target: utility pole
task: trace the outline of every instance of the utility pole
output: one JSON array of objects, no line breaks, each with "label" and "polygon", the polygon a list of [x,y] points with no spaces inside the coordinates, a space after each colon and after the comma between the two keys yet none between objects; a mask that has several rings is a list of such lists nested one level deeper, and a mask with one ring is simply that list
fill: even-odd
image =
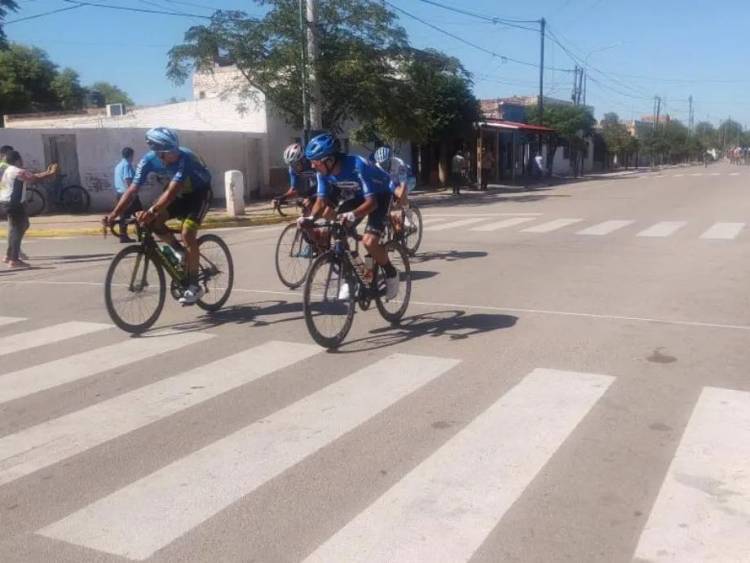
[{"label": "utility pole", "polygon": [[692,135],[694,131],[694,116],[693,97],[691,94],[689,97],[689,133]]},{"label": "utility pole", "polygon": [[660,119],[661,109],[662,100],[661,97],[657,96],[655,98],[655,105],[656,109],[655,116],[655,129],[658,128],[659,123]]},{"label": "utility pole", "polygon": [[587,100],[587,74],[584,73],[583,97],[583,105],[586,106]]},{"label": "utility pole", "polygon": [[[544,117],[544,70],[545,48],[546,22],[545,18],[541,18],[540,22],[540,39],[541,43],[540,54],[540,69],[539,92],[538,109],[539,107],[539,126],[543,125]],[[541,154],[542,148],[542,136],[540,132],[538,139],[538,149]]]},{"label": "utility pole", "polygon": [[300,37],[301,51],[301,57],[302,63],[301,67],[302,105],[303,127],[303,145],[305,147],[310,137],[310,118],[307,97],[307,65],[308,67],[306,44],[306,33],[305,0],[298,0],[299,8]]},{"label": "utility pole", "polygon": [[578,84],[579,66],[575,64],[574,71],[574,78],[572,94],[571,98],[574,104],[574,105],[578,105],[578,95],[579,97],[578,88]]},{"label": "utility pole", "polygon": [[307,50],[309,61],[309,81],[311,98],[310,103],[310,124],[313,130],[318,130],[322,129],[322,104],[320,84],[318,79],[317,70],[318,57],[319,53],[318,49],[317,32],[317,0],[306,0],[307,30]]},{"label": "utility pole", "polygon": [[582,66],[579,71],[579,75],[578,94],[577,105],[581,105],[581,104],[583,97],[583,83],[585,70]]}]

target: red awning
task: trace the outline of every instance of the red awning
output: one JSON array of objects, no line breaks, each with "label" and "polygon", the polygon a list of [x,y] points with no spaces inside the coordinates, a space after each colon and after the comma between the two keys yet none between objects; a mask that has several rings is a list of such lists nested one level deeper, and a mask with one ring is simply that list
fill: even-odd
[{"label": "red awning", "polygon": [[489,120],[478,123],[480,127],[485,127],[506,130],[540,134],[548,133],[555,133],[555,130],[547,127],[523,123],[500,120]]}]

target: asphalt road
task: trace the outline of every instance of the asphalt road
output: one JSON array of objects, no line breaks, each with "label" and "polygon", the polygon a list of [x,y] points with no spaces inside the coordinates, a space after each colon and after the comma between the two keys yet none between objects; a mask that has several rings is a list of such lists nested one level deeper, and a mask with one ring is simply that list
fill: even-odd
[{"label": "asphalt road", "polygon": [[102,282],[117,243],[96,238],[29,240],[24,246],[35,269],[0,273],[0,561],[152,561],[500,562],[750,561],[750,381],[748,377],[750,208],[750,169],[717,165],[607,178],[519,193],[499,192],[430,198],[423,203],[426,231],[422,249],[413,263],[415,289],[403,326],[389,328],[374,310],[357,313],[347,342],[336,352],[324,352],[311,341],[303,321],[299,292],[288,292],[276,278],[272,256],[280,227],[220,231],[232,248],[238,278],[227,308],[211,317],[169,301],[155,331],[136,340],[113,328],[104,307]]}]

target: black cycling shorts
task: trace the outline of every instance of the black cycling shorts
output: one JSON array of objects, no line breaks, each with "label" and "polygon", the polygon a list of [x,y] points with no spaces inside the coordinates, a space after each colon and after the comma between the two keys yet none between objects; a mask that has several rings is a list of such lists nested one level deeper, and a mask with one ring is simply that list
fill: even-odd
[{"label": "black cycling shorts", "polygon": [[[374,195],[378,204],[376,209],[368,215],[365,232],[380,235],[385,231],[388,209],[393,195],[389,192]],[[337,212],[342,213],[354,210],[365,202],[365,197],[361,195],[343,202]]]},{"label": "black cycling shorts", "polygon": [[210,206],[211,200],[211,189],[196,192],[192,192],[178,196],[167,208],[167,213],[170,219],[176,218],[182,220],[187,227],[199,227]]}]

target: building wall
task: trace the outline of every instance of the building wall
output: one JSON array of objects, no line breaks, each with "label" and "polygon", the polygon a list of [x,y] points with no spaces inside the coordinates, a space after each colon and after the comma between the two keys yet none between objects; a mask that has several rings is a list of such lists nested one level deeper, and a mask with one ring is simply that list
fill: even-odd
[{"label": "building wall", "polygon": [[[26,166],[32,169],[42,169],[46,167],[43,144],[44,135],[72,134],[76,136],[80,182],[91,194],[92,210],[101,211],[111,209],[114,196],[112,185],[114,165],[119,161],[121,149],[126,145],[136,149],[137,158],[145,152],[144,141],[145,128],[116,128],[112,129],[36,129],[32,130],[0,129],[0,144],[10,144],[21,152]],[[215,198],[220,199],[224,197],[224,171],[235,169],[242,171],[245,177],[245,199],[268,194],[268,175],[266,141],[265,135],[231,132],[180,131],[181,142],[199,154],[207,163],[212,174]],[[161,191],[161,186],[152,178],[142,190],[143,199],[150,203]]]}]

